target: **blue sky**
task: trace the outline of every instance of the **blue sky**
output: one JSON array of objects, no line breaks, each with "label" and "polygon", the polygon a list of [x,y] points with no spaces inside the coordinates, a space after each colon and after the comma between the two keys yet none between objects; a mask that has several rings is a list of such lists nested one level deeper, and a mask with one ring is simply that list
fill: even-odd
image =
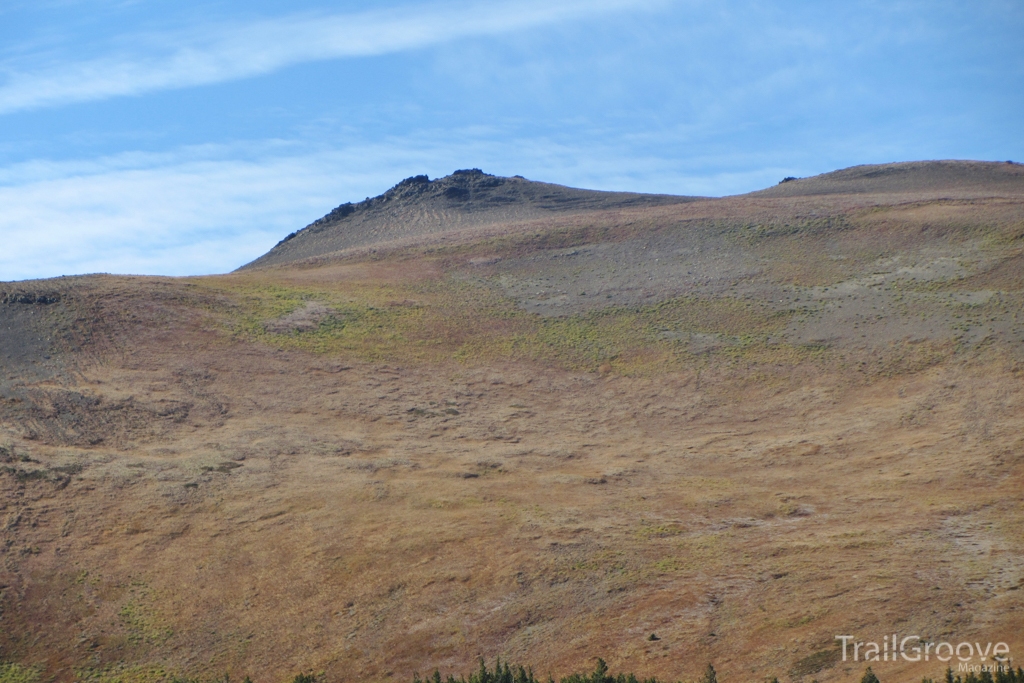
[{"label": "blue sky", "polygon": [[651,0],[336,1],[0,0],[0,281],[94,272],[182,275],[228,271],[262,254],[284,236],[340,204],[378,194],[406,176],[423,173],[436,177],[468,167],[580,187],[719,196],[761,189],[788,175],[805,176],[863,163],[942,158],[1024,161],[1024,4],[1018,0],[848,2]]}]

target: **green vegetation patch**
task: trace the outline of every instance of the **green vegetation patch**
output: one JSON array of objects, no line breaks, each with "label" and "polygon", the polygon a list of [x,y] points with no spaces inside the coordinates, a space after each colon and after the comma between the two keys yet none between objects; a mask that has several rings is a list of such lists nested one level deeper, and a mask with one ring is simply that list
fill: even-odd
[{"label": "green vegetation patch", "polygon": [[128,588],[128,597],[122,605],[118,614],[121,624],[127,633],[127,642],[134,645],[147,644],[151,645],[164,643],[173,636],[173,630],[167,626],[152,607],[153,602],[152,591],[144,582],[133,581]]},{"label": "green vegetation patch", "polygon": [[677,523],[664,523],[658,524],[641,521],[640,528],[635,532],[637,537],[643,540],[647,540],[674,537],[682,535],[686,531],[684,527]]},{"label": "green vegetation patch", "polygon": [[77,678],[84,683],[166,683],[184,681],[188,680],[169,671],[158,665],[143,665],[141,666],[119,666],[102,669],[93,669],[89,668],[76,671]]},{"label": "green vegetation patch", "polygon": [[[797,312],[773,310],[767,303],[733,298],[678,297],[649,306],[614,307],[563,317],[546,317],[521,309],[497,287],[481,281],[442,276],[435,279],[405,283],[338,282],[316,287],[295,287],[253,278],[218,283],[235,303],[220,310],[221,323],[234,338],[290,349],[348,357],[370,362],[431,363],[447,361],[470,363],[510,360],[541,362],[565,369],[595,371],[600,368],[625,374],[646,374],[719,360],[726,364],[749,363],[793,364],[821,358],[823,349],[772,343],[770,336],[783,330]],[[701,344],[694,346],[694,335],[703,335]]]},{"label": "green vegetation patch", "polygon": [[36,683],[41,678],[38,669],[17,664],[11,663],[0,663],[0,683]]},{"label": "green vegetation patch", "polygon": [[[626,373],[641,373],[691,365],[700,357],[712,356],[731,362],[740,359],[754,360],[766,356],[774,357],[781,346],[769,344],[769,335],[784,328],[793,314],[772,312],[766,305],[730,298],[704,299],[693,297],[678,297],[647,307],[614,307],[563,318],[538,318],[528,331],[513,338],[511,342],[516,355],[533,360],[543,360],[573,369],[593,369],[606,363],[613,369]],[[713,349],[698,350],[692,344],[693,334],[709,335],[722,341]],[[790,356],[797,349],[786,346],[785,353]]]},{"label": "green vegetation patch", "polygon": [[744,224],[735,229],[734,233],[740,241],[750,244],[754,244],[770,238],[793,236],[808,236],[831,235],[851,229],[853,226],[845,215],[831,215],[808,218],[796,218]]}]

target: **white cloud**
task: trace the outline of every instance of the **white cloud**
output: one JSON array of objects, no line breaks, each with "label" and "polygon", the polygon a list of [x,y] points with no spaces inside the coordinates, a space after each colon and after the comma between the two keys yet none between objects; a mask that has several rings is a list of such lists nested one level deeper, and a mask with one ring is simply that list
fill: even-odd
[{"label": "white cloud", "polygon": [[444,3],[417,8],[406,7],[364,13],[320,16],[296,15],[190,33],[135,36],[130,41],[141,45],[136,51],[41,68],[19,69],[9,64],[0,68],[8,76],[0,87],[0,113],[170,89],[223,82],[264,74],[298,63],[339,58],[371,56],[422,48],[464,37],[494,35],[606,12],[664,5],[672,0],[520,0],[513,2]]}]

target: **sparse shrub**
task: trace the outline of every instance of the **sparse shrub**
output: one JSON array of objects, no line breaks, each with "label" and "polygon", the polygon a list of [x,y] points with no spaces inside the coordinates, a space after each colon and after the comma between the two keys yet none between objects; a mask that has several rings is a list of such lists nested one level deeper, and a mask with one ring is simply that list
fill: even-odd
[{"label": "sparse shrub", "polygon": [[861,680],[861,683],[881,683],[870,667],[868,667],[865,672]]}]

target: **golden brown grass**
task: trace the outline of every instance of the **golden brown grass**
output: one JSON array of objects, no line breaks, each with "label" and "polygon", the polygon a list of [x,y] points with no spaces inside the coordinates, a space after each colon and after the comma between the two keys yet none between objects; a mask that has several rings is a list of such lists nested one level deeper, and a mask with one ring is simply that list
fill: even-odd
[{"label": "golden brown grass", "polygon": [[[871,640],[892,632],[955,640],[1003,640],[1024,653],[1024,562],[1021,355],[1011,324],[1020,308],[1013,206],[922,204],[869,212],[871,199],[846,197],[828,205],[843,216],[841,230],[805,216],[822,199],[759,199],[622,212],[618,219],[577,218],[459,243],[420,245],[337,262],[184,280],[106,277],[67,284],[67,300],[53,314],[67,349],[53,377],[3,385],[0,496],[0,662],[0,680],[160,681],[176,673],[282,682],[300,671],[323,671],[330,680],[408,680],[415,671],[466,672],[480,656],[528,662],[539,675],[589,669],[594,656],[647,677],[695,679],[712,660],[724,680],[858,680],[863,666],[836,660],[834,635],[852,633]],[[684,228],[701,240],[741,247],[764,267],[729,284],[555,316],[528,312],[500,281],[538,250],[610,240],[625,243],[659,231],[672,245]],[[900,279],[888,259],[937,246],[954,244],[967,265],[930,280]],[[883,682],[938,675],[943,666],[875,663]],[[797,331],[822,318],[840,327],[836,339],[801,342]],[[935,328],[903,337],[885,337],[885,324],[919,318]],[[919,228],[952,225],[934,244]],[[993,326],[990,337],[970,336],[981,325]],[[294,331],[267,323],[300,320]]]}]

